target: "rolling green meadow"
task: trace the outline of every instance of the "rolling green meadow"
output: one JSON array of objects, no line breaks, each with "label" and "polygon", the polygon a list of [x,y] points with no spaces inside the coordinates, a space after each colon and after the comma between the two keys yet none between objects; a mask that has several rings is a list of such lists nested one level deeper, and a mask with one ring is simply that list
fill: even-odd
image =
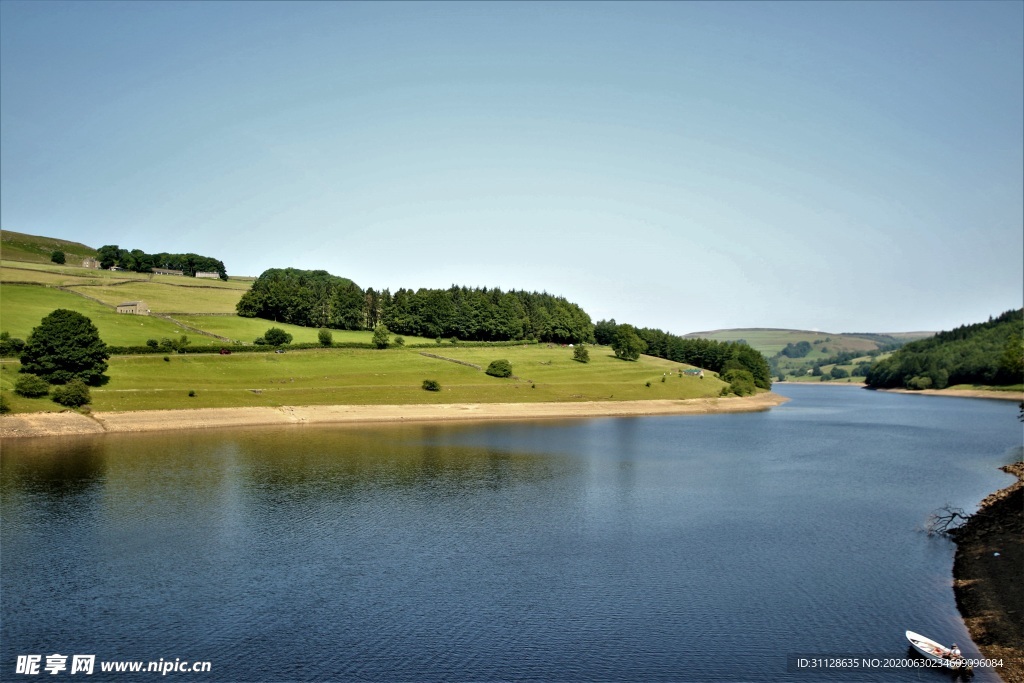
[{"label": "rolling green meadow", "polygon": [[[191,354],[117,356],[110,358],[107,385],[91,388],[92,409],[99,411],[292,405],[520,402],[667,399],[717,397],[725,384],[710,373],[703,379],[678,374],[683,365],[645,356],[638,362],[619,361],[607,347],[591,347],[591,362],[584,364],[572,360],[572,349],[533,344],[519,347],[445,347],[423,350],[413,348],[367,349],[317,349],[289,350],[285,353]],[[0,366],[0,383],[14,412],[59,409],[48,399],[25,399],[10,392],[17,375],[18,362],[7,359]],[[470,366],[424,355],[430,353],[485,367],[491,360],[504,359],[511,361],[515,378],[494,378]],[[442,385],[440,393],[422,390],[423,379],[434,379]]]},{"label": "rolling green meadow", "polygon": [[[573,349],[555,344],[465,345],[407,336],[403,348],[318,348],[222,354],[161,353],[110,357],[107,384],[91,388],[92,411],[295,405],[626,400],[717,397],[726,384],[709,372],[704,379],[681,375],[682,364],[645,355],[636,363],[617,359],[608,347],[590,346],[590,363],[573,361]],[[318,344],[318,329],[237,316],[234,307],[253,279],[203,280],[188,277],[94,270],[76,266],[68,248],[68,266],[46,262],[57,241],[4,232],[0,268],[0,331],[24,340],[46,315],[58,308],[72,309],[90,318],[104,342],[112,346],[144,346],[149,339],[178,339],[184,334],[193,345],[249,346],[272,326],[293,334],[293,344]],[[28,399],[13,393],[20,363],[15,357],[0,361],[0,390],[13,412],[56,411],[62,408],[47,398]],[[333,344],[371,344],[373,332],[331,330]],[[497,358],[511,361],[514,377],[497,379],[468,364],[484,367]],[[117,303],[144,300],[152,315],[117,314]],[[439,381],[441,392],[423,391],[424,379]],[[78,245],[81,257],[90,255],[87,247]]]}]

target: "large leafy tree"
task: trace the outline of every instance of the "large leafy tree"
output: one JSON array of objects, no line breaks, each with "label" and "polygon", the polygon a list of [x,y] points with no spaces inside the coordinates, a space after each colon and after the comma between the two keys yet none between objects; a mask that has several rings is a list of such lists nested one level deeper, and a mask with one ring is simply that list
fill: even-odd
[{"label": "large leafy tree", "polygon": [[330,321],[331,326],[339,329],[356,330],[364,329],[365,325],[364,311],[366,302],[364,293],[354,282],[346,281],[337,285],[334,290],[330,305],[331,316]]},{"label": "large leafy tree", "polygon": [[77,378],[88,384],[97,385],[105,379],[103,374],[108,366],[106,362],[110,355],[106,345],[101,339],[97,329],[88,317],[68,309],[57,309],[42,319],[40,325],[31,332],[21,355],[22,372],[34,374],[53,384],[65,384]]},{"label": "large leafy tree", "polygon": [[612,348],[617,358],[634,361],[638,359],[640,354],[644,353],[647,349],[647,343],[639,337],[635,329],[631,325],[623,324],[618,326]]}]

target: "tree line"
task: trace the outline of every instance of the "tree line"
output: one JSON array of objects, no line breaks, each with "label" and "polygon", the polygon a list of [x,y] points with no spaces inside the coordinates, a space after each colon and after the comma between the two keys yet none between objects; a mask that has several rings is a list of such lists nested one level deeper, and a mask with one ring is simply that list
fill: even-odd
[{"label": "tree line", "polygon": [[986,322],[958,327],[951,331],[941,332],[930,338],[908,343],[889,357],[876,361],[867,375],[866,382],[869,386],[880,388],[940,389],[956,384],[1010,385],[1024,383],[1024,309],[1008,311]]},{"label": "tree line", "polygon": [[639,352],[677,362],[688,364],[722,374],[748,372],[754,386],[766,389],[771,388],[771,372],[768,361],[761,353],[746,343],[721,341],[699,338],[690,338],[668,333],[659,329],[641,328],[617,324],[615,319],[598,321],[594,327],[594,340],[599,344],[612,346],[618,354],[617,345],[631,348],[633,334],[637,337],[641,347]]},{"label": "tree line", "polygon": [[101,268],[108,269],[115,266],[128,271],[144,273],[152,272],[153,268],[180,270],[186,275],[194,277],[197,272],[216,272],[221,280],[227,280],[228,276],[223,262],[214,258],[191,253],[177,254],[166,253],[148,254],[138,249],[129,250],[121,248],[117,245],[104,245],[97,250]]},{"label": "tree line", "polygon": [[750,386],[771,388],[771,371],[765,356],[745,343],[682,337],[659,330],[617,324],[614,319],[593,324],[589,315],[577,304],[547,293],[455,286],[445,289],[365,290],[349,279],[318,270],[275,268],[264,271],[239,301],[236,308],[238,315],[325,329],[371,330],[383,325],[390,333],[439,339],[444,338],[486,342],[524,340],[558,343],[594,343],[611,346],[619,357],[633,361],[642,353],[719,372],[749,373]]},{"label": "tree line", "polygon": [[466,341],[503,341],[532,339],[544,342],[569,343],[593,341],[593,325],[588,314],[577,305],[563,298],[544,293],[455,286],[445,289],[399,289],[393,293],[388,290],[363,289],[351,280],[321,270],[275,269],[264,271],[242,297],[236,307],[239,316],[260,318],[310,327],[356,330],[373,329],[381,324],[394,334],[434,338],[455,338]]}]

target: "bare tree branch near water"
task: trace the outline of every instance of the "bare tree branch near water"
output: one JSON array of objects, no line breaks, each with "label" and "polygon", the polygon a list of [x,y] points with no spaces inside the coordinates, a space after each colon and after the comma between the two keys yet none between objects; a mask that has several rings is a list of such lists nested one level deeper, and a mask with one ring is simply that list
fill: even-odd
[{"label": "bare tree branch near water", "polygon": [[949,536],[963,525],[971,517],[961,508],[956,508],[948,503],[937,510],[930,515],[924,526],[923,530],[930,536],[940,535],[941,536]]}]

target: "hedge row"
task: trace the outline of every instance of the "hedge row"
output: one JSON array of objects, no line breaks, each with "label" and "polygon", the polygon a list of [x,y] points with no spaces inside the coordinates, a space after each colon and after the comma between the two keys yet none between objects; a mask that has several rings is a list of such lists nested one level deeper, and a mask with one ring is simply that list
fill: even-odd
[{"label": "hedge row", "polygon": [[[373,343],[348,342],[340,342],[324,348],[320,343],[294,343],[279,347],[264,345],[212,344],[191,344],[180,350],[155,349],[149,346],[107,346],[111,355],[167,355],[175,353],[186,354],[218,354],[222,349],[235,353],[269,353],[278,349],[293,350],[328,348],[339,349],[377,349]],[[463,342],[459,341],[457,347],[499,347],[518,346],[538,343],[535,341],[473,342]],[[449,342],[441,344],[408,344],[403,348],[425,348],[451,347]],[[390,348],[399,348],[392,344]]]}]

